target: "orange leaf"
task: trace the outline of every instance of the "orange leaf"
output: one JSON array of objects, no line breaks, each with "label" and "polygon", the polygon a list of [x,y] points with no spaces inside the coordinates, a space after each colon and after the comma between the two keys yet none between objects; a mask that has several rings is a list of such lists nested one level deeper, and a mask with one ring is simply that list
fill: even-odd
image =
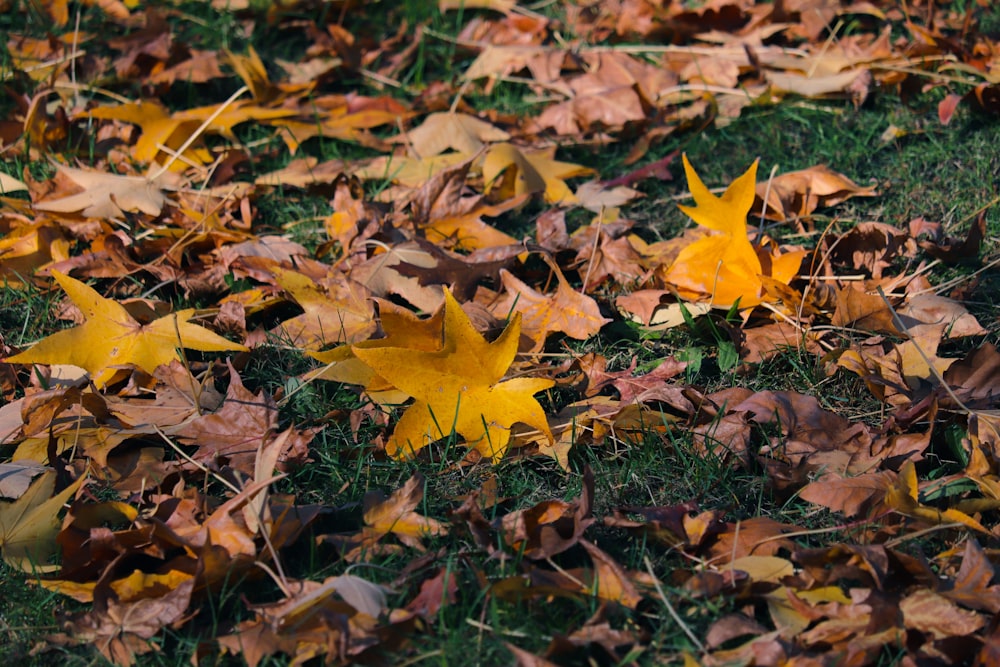
[{"label": "orange leaf", "polygon": [[[746,218],[754,202],[757,162],[727,188],[722,197],[717,197],[706,187],[684,154],[683,160],[690,190],[698,206],[680,206],[697,224],[716,232],[694,242],[682,249],[666,274],[665,280],[676,287],[683,297],[695,299],[710,299],[714,307],[729,308],[738,301],[743,308],[752,307],[761,303],[763,269],[757,252],[747,236]],[[771,277],[786,284],[797,272],[803,253],[795,252],[771,257]]]}]

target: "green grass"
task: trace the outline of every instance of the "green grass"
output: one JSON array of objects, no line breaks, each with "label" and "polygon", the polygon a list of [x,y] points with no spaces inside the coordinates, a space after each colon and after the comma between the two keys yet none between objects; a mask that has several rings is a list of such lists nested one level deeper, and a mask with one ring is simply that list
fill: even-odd
[{"label": "green grass", "polygon": [[[569,474],[542,458],[457,469],[464,448],[453,442],[437,443],[414,462],[389,462],[369,444],[382,430],[367,420],[353,434],[345,415],[363,404],[355,389],[324,381],[303,385],[294,378],[316,364],[275,337],[265,351],[253,354],[242,374],[248,388],[279,396],[281,426],[318,427],[309,464],[275,485],[275,490],[331,508],[282,559],[289,576],[318,580],[348,572],[392,587],[390,606],[404,606],[418,594],[420,583],[444,567],[458,576],[460,595],[387,659],[392,664],[475,665],[510,664],[506,641],[541,655],[554,636],[575,630],[600,610],[597,598],[510,601],[491,596],[479,585],[519,574],[523,554],[489,560],[460,526],[447,536],[426,540],[427,553],[438,555],[412,572],[406,570],[420,556],[411,550],[356,566],[342,562],[331,545],[315,542],[316,535],[356,530],[360,525],[359,504],[368,491],[392,492],[419,470],[428,480],[419,513],[442,520],[494,474],[503,503],[484,512],[489,520],[545,500],[578,498],[585,465],[595,470],[595,517],[625,506],[673,505],[695,500],[702,510],[719,510],[729,522],[761,515],[809,528],[836,528],[844,519],[774,491],[757,463],[749,469],[699,451],[690,432],[656,423],[637,436],[571,450]],[[977,211],[1000,196],[1000,158],[996,150],[997,121],[963,106],[947,127],[937,122],[939,89],[902,100],[890,91],[878,91],[858,110],[846,103],[792,101],[748,109],[727,125],[667,137],[635,165],[624,165],[630,143],[560,148],[556,158],[593,166],[608,180],[681,149],[709,187],[725,186],[760,157],[760,177],[824,164],[861,184],[878,182],[879,197],[854,199],[815,216],[815,228],[843,231],[860,222],[879,221],[902,227],[917,216],[945,223],[953,235],[962,235]],[[647,370],[668,354],[700,354],[703,364],[685,380],[706,393],[731,386],[815,395],[822,406],[852,419],[881,424],[884,415],[859,378],[844,371],[831,375],[823,359],[790,349],[753,368],[729,367],[703,317],[700,332],[683,327],[648,336],[618,320],[588,342],[552,341],[546,351],[567,354],[594,351],[607,356],[611,370],[625,369],[634,358]],[[358,35],[384,36],[384,25],[428,24],[411,64],[398,74],[400,86],[379,90],[371,79],[354,73],[329,85],[325,93],[390,94],[409,101],[436,80],[456,82],[472,58],[443,36],[455,36],[472,12],[439,13],[430,2],[383,3],[346,12],[344,27]],[[323,20],[339,3],[300,3],[270,26],[261,6],[245,14],[215,12],[208,3],[183,3],[168,16],[176,37],[205,49],[258,50],[265,61],[300,58],[310,43],[293,20]],[[10,664],[102,665],[102,658],[86,647],[30,654],[31,648],[59,629],[58,614],[80,606],[27,583],[24,576],[0,564],[0,660]],[[693,563],[676,550],[597,523],[586,534],[630,571],[645,571],[647,557],[686,628],[702,638],[712,622],[741,606],[731,594],[696,598],[682,584]],[[166,630],[154,640],[163,650],[140,659],[140,665],[183,665],[198,644],[249,615],[242,605],[276,599],[278,589],[266,581],[247,586],[236,583],[199,602],[199,619],[180,630]],[[322,239],[319,219],[333,212],[329,192],[276,188],[254,200],[256,234],[285,234],[314,251]],[[655,593],[634,612],[604,609],[611,626],[648,633],[638,665],[680,664],[680,653],[697,649]],[[674,237],[692,223],[676,208],[676,195],[685,190],[679,159],[672,167],[675,181],[646,180],[637,186],[646,196],[625,210],[639,235],[650,241]],[[63,326],[52,317],[53,296],[38,290],[0,289],[0,330],[7,345],[24,345]],[[464,100],[476,111],[518,115],[538,113],[522,86],[500,82],[489,97],[470,89]],[[172,110],[222,101],[239,85],[234,77],[202,85],[178,83],[163,97]],[[989,330],[986,340],[1000,342],[996,310],[1000,276],[987,272],[968,306]],[[353,160],[375,154],[363,147],[327,139],[313,139],[294,157]],[[277,140],[263,145],[244,180],[284,166],[292,158]],[[39,36],[52,28],[31,3],[24,3],[27,27],[0,15],[0,32],[26,31]],[[528,234],[543,206],[534,204],[499,220],[514,235]],[[26,166],[37,179],[51,169],[43,158],[32,161],[0,155],[0,170],[19,176]],[[948,439],[941,435],[934,443],[936,474],[954,471]],[[542,403],[551,414],[580,397],[571,389],[551,390]],[[567,664],[616,664],[597,649],[559,657]],[[589,565],[589,559],[577,549],[554,559],[562,569]],[[935,268],[931,280],[962,279],[974,266]],[[72,137],[68,145],[85,164],[93,160],[88,137]],[[144,90],[138,81],[114,81],[117,93],[137,98]],[[237,135],[248,146],[268,137],[266,130],[239,128]],[[993,205],[986,212],[990,239],[1000,233],[1000,215]],[[850,535],[803,537],[802,546],[821,546]],[[811,245],[784,227],[768,230],[781,240]],[[99,10],[87,9],[81,15],[82,26],[102,26]],[[236,665],[240,660],[211,655],[201,664]],[[570,212],[570,226],[588,223],[592,213]],[[755,427],[753,442],[758,445],[777,430]],[[956,357],[974,345],[961,342],[943,350]],[[984,26],[996,30],[1000,17],[987,11]],[[897,139],[880,139],[891,125],[904,132]],[[885,665],[899,662],[892,647],[883,654]],[[267,329],[289,308],[258,324]],[[31,84],[20,79],[11,85],[23,93]],[[910,548],[942,546],[931,538]],[[996,255],[993,242],[986,242],[984,256]],[[377,131],[380,136],[396,134],[391,126]],[[385,184],[367,183],[369,195]],[[282,657],[261,664],[285,665]],[[4,55],[0,73],[10,70]],[[258,22],[251,32],[244,19]]]}]

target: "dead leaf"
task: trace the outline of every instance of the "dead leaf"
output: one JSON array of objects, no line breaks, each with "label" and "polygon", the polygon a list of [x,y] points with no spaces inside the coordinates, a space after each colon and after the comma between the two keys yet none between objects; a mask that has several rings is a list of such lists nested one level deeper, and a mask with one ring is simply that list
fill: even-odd
[{"label": "dead leaf", "polygon": [[58,171],[82,188],[83,192],[56,199],[33,203],[35,210],[66,213],[78,213],[86,217],[109,219],[121,219],[125,212],[141,212],[151,216],[158,216],[168,202],[161,183],[144,177],[126,176],[89,171],[58,165]]}]

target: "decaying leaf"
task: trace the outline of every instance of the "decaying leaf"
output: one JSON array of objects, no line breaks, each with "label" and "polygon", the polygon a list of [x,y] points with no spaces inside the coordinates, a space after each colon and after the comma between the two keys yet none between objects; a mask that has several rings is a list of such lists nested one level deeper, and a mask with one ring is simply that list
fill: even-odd
[{"label": "decaying leaf", "polygon": [[74,212],[86,217],[110,219],[121,218],[126,211],[133,212],[138,211],[151,216],[159,216],[168,201],[160,184],[144,177],[126,176],[89,171],[58,165],[59,171],[84,190],[82,192],[57,199],[35,202],[34,209],[43,211],[67,213]]}]

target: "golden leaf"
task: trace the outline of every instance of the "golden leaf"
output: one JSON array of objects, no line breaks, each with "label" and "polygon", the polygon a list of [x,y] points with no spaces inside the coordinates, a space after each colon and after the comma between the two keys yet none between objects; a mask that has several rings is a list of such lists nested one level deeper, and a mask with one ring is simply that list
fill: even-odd
[{"label": "golden leaf", "polygon": [[25,351],[4,360],[8,363],[71,364],[83,368],[93,375],[93,381],[99,388],[108,383],[123,365],[133,365],[151,374],[160,366],[180,359],[178,347],[206,351],[245,351],[249,349],[188,321],[194,316],[194,309],[181,310],[144,325],[135,320],[120,303],[101,296],[96,290],[77,280],[54,270],[53,276],[70,298],[81,310],[86,320],[82,325],[52,334]]},{"label": "golden leaf", "polygon": [[402,415],[387,445],[387,453],[394,457],[409,457],[431,442],[456,432],[470,445],[495,462],[502,458],[508,447],[511,425],[519,422],[540,429],[552,443],[544,411],[532,395],[554,385],[550,379],[518,378],[500,382],[516,355],[520,331],[520,314],[516,315],[497,340],[489,344],[473,326],[454,297],[446,290],[445,295],[443,344],[439,350],[431,351],[406,347],[352,345],[354,354],[384,379],[416,400]]},{"label": "golden leaf", "polygon": [[[764,272],[758,253],[747,236],[746,218],[754,202],[757,162],[730,185],[721,197],[717,197],[706,187],[684,154],[683,160],[690,190],[698,206],[679,206],[682,210],[698,224],[715,232],[696,241],[681,250],[667,272],[665,280],[676,287],[684,298],[710,300],[715,307],[728,308],[738,301],[743,308],[755,306],[762,302],[763,281],[761,277]],[[786,284],[796,275],[804,253],[800,251],[770,256],[770,278]]]}]

